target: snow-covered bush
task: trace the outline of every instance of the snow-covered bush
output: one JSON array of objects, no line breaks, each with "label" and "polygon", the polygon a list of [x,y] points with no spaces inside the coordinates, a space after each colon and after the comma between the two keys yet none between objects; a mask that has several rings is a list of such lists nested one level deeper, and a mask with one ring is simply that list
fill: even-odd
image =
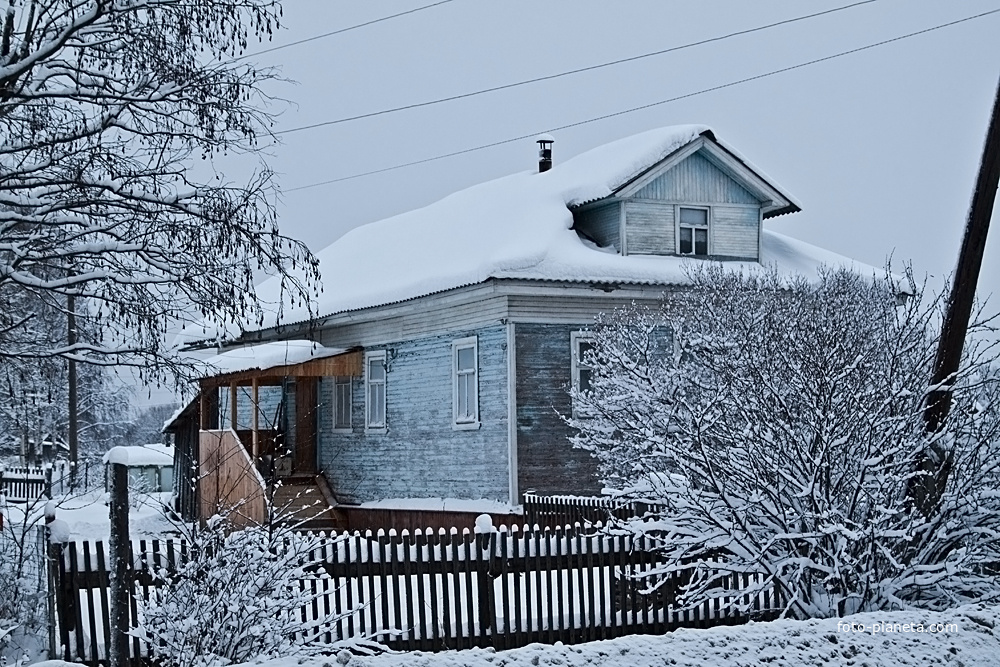
[{"label": "snow-covered bush", "polygon": [[4,497],[0,496],[0,511],[4,516],[0,530],[0,664],[16,664],[25,654],[34,655],[44,643],[46,626],[46,545],[43,519],[46,502],[45,498],[2,507]]},{"label": "snow-covered bush", "polygon": [[[863,610],[946,606],[996,594],[1000,553],[1000,374],[990,364],[997,348],[971,339],[955,384],[952,408],[945,427],[930,439],[925,433],[922,412],[932,367],[940,302],[916,294],[902,299],[893,281],[867,279],[839,269],[822,272],[817,281],[782,279],[774,273],[743,275],[716,267],[692,272],[693,288],[668,295],[660,310],[627,309],[599,320],[587,364],[593,369],[591,389],[573,396],[578,409],[576,445],[592,450],[600,460],[607,484],[627,497],[653,500],[662,509],[627,526],[653,537],[666,562],[649,583],[654,586],[670,573],[694,567],[696,573],[683,590],[682,602],[693,605],[732,593],[715,573],[752,572],[763,574],[763,581],[741,591],[751,596],[763,587],[776,589],[784,613],[800,616],[827,616]],[[944,496],[928,517],[915,510],[907,490],[932,442],[949,455]]]},{"label": "snow-covered bush", "polygon": [[278,657],[335,652],[349,642],[337,636],[334,614],[305,619],[302,611],[310,609],[317,594],[302,582],[325,576],[318,559],[319,539],[274,525],[232,531],[229,523],[221,518],[204,529],[189,529],[186,539],[189,545],[188,560],[171,572],[164,569],[153,572],[164,584],[150,589],[147,597],[138,596],[139,626],[131,633],[148,643],[152,651],[163,664],[178,667],[194,667],[245,662],[260,657]]}]

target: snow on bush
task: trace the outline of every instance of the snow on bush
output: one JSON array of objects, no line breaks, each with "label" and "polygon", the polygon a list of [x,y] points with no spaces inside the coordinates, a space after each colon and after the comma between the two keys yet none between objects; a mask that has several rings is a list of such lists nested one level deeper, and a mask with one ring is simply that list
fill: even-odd
[{"label": "snow on bush", "polygon": [[332,652],[345,645],[345,639],[337,636],[335,624],[338,616],[320,614],[312,619],[302,616],[317,596],[302,582],[325,577],[318,560],[320,543],[317,538],[278,526],[253,527],[232,532],[229,523],[220,519],[203,530],[188,529],[189,559],[174,571],[160,570],[155,573],[163,582],[162,586],[152,587],[146,597],[138,596],[139,624],[132,634],[145,641],[163,664],[178,667],[225,665],[259,658]]},{"label": "snow on bush", "polygon": [[[627,497],[654,501],[658,510],[627,525],[654,538],[666,564],[652,573],[651,587],[673,572],[695,568],[695,575],[683,585],[681,601],[691,605],[733,594],[720,575],[753,571],[765,575],[759,585],[743,584],[750,599],[764,587],[776,589],[782,612],[800,617],[821,617],[874,609],[940,608],[996,595],[1000,529],[1000,408],[1000,375],[989,363],[996,348],[971,341],[955,383],[952,409],[943,429],[932,437],[925,436],[922,412],[932,367],[940,302],[917,295],[901,299],[893,281],[866,279],[843,270],[825,270],[816,281],[780,279],[775,273],[749,276],[714,268],[693,271],[693,289],[668,295],[659,311],[632,307],[597,321],[593,349],[585,360],[593,370],[590,390],[574,393],[578,413],[576,445],[595,451],[608,483]],[[911,499],[923,454],[948,453],[935,467],[944,472],[944,494],[925,517]]]},{"label": "snow on bush", "polygon": [[0,494],[0,514],[4,515],[0,523],[0,664],[8,667],[22,663],[25,655],[33,655],[44,641],[46,625],[46,543],[43,519],[47,498],[34,499],[14,507],[4,505],[4,498]]}]

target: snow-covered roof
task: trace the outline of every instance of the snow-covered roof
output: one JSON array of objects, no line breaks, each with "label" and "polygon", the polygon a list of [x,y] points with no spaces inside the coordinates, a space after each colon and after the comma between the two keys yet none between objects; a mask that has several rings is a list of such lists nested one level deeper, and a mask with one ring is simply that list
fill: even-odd
[{"label": "snow-covered roof", "polygon": [[207,375],[223,375],[247,371],[267,369],[298,364],[308,361],[343,354],[347,350],[339,348],[329,348],[308,340],[288,340],[241,347],[228,350],[198,363],[199,368]]},{"label": "snow-covered roof", "polygon": [[172,466],[174,459],[174,447],[166,445],[153,443],[139,446],[115,446],[103,456],[103,463],[115,463],[133,467],[146,466]]},{"label": "snow-covered roof", "polygon": [[[308,361],[330,357],[345,353],[346,349],[325,347],[309,340],[288,340],[237,347],[205,359],[194,361],[196,368],[206,377],[224,375],[249,371],[265,371],[269,369],[300,364]],[[164,421],[161,431],[169,431],[174,424],[198,399],[183,403]]]},{"label": "snow-covered roof", "polygon": [[[637,255],[624,256],[584,241],[573,229],[572,206],[605,198],[684,146],[706,135],[718,143],[706,125],[684,125],[655,129],[600,146],[557,165],[545,173],[523,172],[467,188],[428,206],[353,229],[318,254],[325,291],[313,305],[313,313],[322,316],[393,303],[496,278],[665,285],[688,283],[685,265],[693,260],[680,257]],[[761,265],[775,264],[780,272],[813,275],[821,264],[854,266],[866,272],[875,270],[849,259],[765,230],[761,245]],[[280,283],[274,278],[262,284],[257,292],[265,302],[277,303]],[[291,309],[285,304],[285,324],[308,319],[305,308]],[[767,178],[734,150],[718,144],[763,180]],[[733,262],[733,266],[755,271],[760,264]],[[789,210],[799,210],[791,197]]]}]

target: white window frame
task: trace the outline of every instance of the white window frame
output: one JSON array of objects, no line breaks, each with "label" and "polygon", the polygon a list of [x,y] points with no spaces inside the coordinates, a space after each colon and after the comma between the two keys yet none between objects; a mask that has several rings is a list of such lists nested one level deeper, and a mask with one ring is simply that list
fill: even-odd
[{"label": "white window frame", "polygon": [[[592,368],[584,364],[579,351],[581,342],[593,342],[595,337],[592,331],[572,331],[570,335],[571,349],[571,375],[572,387],[574,391],[580,391],[580,369],[583,367],[593,372]],[[578,419],[590,416],[578,407],[577,403],[574,399],[572,408],[573,418]]]},{"label": "white window frame", "polygon": [[[388,370],[386,362],[386,350],[365,352],[365,364],[364,368],[365,382],[365,433],[385,433],[387,429],[387,380]],[[376,384],[381,384],[383,388],[383,394],[381,422],[371,422],[371,387]],[[380,361],[385,371],[382,380],[373,382],[369,373],[371,361]]]},{"label": "white window frame", "polygon": [[[332,432],[337,433],[349,433],[353,432],[353,380],[350,376],[334,376],[332,384]],[[347,387],[347,424],[338,426],[337,419],[337,414],[339,405],[338,396],[338,387]]]},{"label": "white window frame", "polygon": [[[676,251],[679,256],[688,257],[709,257],[712,253],[712,236],[711,232],[712,224],[712,211],[710,206],[688,205],[677,205],[675,213],[676,227]],[[681,213],[682,209],[702,210],[706,212],[706,222],[705,226],[684,224],[681,223]],[[694,253],[695,244],[695,237],[694,230],[703,229],[706,231],[706,255],[698,255]],[[692,253],[681,253],[681,229],[692,229]]]},{"label": "white window frame", "polygon": [[[478,336],[472,336],[452,341],[452,348],[453,425],[454,430],[474,430],[480,428],[479,397]],[[458,363],[459,350],[473,349],[473,369],[469,372],[464,372],[466,376],[471,375],[474,383],[474,390],[471,397],[472,415],[468,416],[459,414],[460,373]]]}]

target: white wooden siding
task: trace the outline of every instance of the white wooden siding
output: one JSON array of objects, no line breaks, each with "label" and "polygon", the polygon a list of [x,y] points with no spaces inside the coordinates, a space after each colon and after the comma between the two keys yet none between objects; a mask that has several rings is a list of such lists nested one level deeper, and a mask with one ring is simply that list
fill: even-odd
[{"label": "white wooden siding", "polygon": [[673,204],[650,201],[628,201],[625,203],[626,215],[627,252],[631,255],[647,254],[660,255],[671,255],[676,253],[674,216],[675,212]]},{"label": "white wooden siding", "polygon": [[602,247],[614,247],[620,250],[620,206],[618,201],[613,201],[602,205],[574,213],[575,227],[598,243]]},{"label": "white wooden siding", "polygon": [[713,206],[710,231],[711,235],[711,254],[716,257],[748,259],[757,261],[758,257],[758,245],[759,209],[755,207],[739,206]]},{"label": "white wooden siding", "polygon": [[634,197],[640,199],[652,199],[682,203],[704,203],[761,204],[758,199],[699,153],[695,153],[636,192]]},{"label": "white wooden siding", "polygon": [[[441,331],[464,328],[499,321],[506,315],[506,302],[503,296],[487,296],[481,300],[472,300],[467,303],[456,303],[451,300],[436,298],[440,295],[430,295],[410,303],[422,302],[423,307],[400,307],[397,312],[385,317],[335,325],[331,323],[323,328],[318,338],[322,345],[330,347],[343,347],[380,345]],[[387,310],[397,310],[390,306]]]}]

